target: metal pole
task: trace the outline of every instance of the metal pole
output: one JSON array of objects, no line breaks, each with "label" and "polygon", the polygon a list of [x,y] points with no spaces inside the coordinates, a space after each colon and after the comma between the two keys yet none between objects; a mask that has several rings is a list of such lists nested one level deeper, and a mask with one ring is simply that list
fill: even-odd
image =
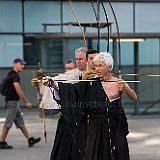
[{"label": "metal pole", "polygon": [[25,49],[24,48],[24,44],[25,40],[24,42],[25,34],[25,27],[24,14],[24,2],[25,0],[20,1],[23,3],[21,3],[22,15],[22,34],[23,42],[22,40],[23,45],[22,43],[23,47],[23,57],[25,60],[25,53],[24,55]]},{"label": "metal pole", "polygon": [[[138,42],[134,42],[134,73],[138,73],[139,58],[138,55],[139,57],[139,52],[138,54],[139,48],[139,43]],[[139,100],[135,101],[134,107],[135,109],[134,114],[137,115],[139,114],[138,101]],[[137,94],[138,94],[138,85],[136,82],[134,85],[134,89]],[[137,75],[136,77],[135,75],[134,80],[137,81],[138,79]]]},{"label": "metal pole", "polygon": [[118,70],[118,64],[117,51],[117,39],[115,38],[113,38],[113,44],[112,45],[113,49],[113,53],[114,65],[113,71],[114,73],[118,73],[119,68]]},{"label": "metal pole", "polygon": [[61,0],[60,5],[60,9],[61,21],[61,33],[63,33],[63,1]]},{"label": "metal pole", "polygon": [[97,47],[97,51],[100,51],[100,26],[99,28],[100,23],[99,25],[100,19],[100,3],[101,2],[97,1],[97,14],[98,28],[98,38]]}]

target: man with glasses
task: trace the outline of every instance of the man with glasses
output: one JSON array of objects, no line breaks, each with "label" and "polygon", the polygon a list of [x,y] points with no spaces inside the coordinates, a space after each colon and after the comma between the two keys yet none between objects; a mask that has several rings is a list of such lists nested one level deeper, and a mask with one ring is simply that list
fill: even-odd
[{"label": "man with glasses", "polygon": [[76,66],[74,61],[71,59],[70,59],[66,61],[65,64],[65,72],[75,69]]}]

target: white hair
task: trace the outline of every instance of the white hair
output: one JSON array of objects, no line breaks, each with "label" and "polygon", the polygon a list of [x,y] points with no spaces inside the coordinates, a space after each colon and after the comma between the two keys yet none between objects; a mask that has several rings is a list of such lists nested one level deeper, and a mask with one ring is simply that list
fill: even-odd
[{"label": "white hair", "polygon": [[96,61],[101,61],[105,63],[107,66],[111,66],[111,71],[113,68],[114,62],[113,58],[109,52],[101,52],[95,56],[93,60],[94,60],[94,63],[98,62]]},{"label": "white hair", "polygon": [[88,50],[88,49],[84,47],[81,47],[75,50],[75,57],[78,51],[79,53],[80,51],[83,52],[83,53],[86,58],[86,54]]}]

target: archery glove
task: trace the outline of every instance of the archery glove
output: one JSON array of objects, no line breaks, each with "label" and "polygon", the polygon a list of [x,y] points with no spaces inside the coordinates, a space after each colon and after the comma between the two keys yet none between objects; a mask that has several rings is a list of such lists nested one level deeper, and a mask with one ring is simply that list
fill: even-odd
[{"label": "archery glove", "polygon": [[37,78],[32,78],[31,80],[31,84],[34,86],[38,86],[39,84],[39,82]]},{"label": "archery glove", "polygon": [[91,71],[87,71],[83,74],[82,79],[83,80],[85,80],[93,78],[95,75],[95,73],[92,69]]}]

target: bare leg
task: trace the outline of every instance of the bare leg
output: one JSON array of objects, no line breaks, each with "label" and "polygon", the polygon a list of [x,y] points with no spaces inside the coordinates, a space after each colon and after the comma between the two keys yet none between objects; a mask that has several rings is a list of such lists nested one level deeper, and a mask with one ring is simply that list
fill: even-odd
[{"label": "bare leg", "polygon": [[0,141],[2,142],[6,141],[6,138],[9,132],[9,128],[7,128],[3,127],[1,139]]},{"label": "bare leg", "polygon": [[13,147],[7,144],[6,139],[9,132],[9,129],[11,128],[7,128],[3,127],[2,134],[0,142],[0,149],[12,149]]},{"label": "bare leg", "polygon": [[40,137],[36,138],[32,137],[30,137],[28,131],[26,127],[22,127],[24,128],[20,128],[25,137],[27,138],[28,142],[28,146],[31,147],[35,144],[39,142],[41,139]]},{"label": "bare leg", "polygon": [[20,128],[23,134],[27,140],[30,138],[28,131],[26,127],[22,127],[24,128]]}]

